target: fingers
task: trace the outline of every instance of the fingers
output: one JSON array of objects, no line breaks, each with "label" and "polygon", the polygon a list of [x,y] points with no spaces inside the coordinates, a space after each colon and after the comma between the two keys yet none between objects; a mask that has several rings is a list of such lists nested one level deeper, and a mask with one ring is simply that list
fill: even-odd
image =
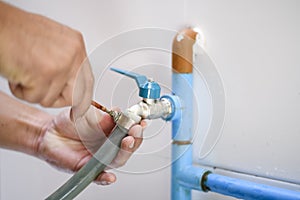
[{"label": "fingers", "polygon": [[102,145],[106,138],[106,136],[104,132],[99,125],[99,120],[100,122],[102,117],[100,112],[93,107],[90,106],[89,110],[86,112],[84,116],[77,119],[75,119],[75,126],[78,133],[78,135],[84,145],[90,152],[94,152]]},{"label": "fingers", "polygon": [[112,162],[110,166],[108,167],[113,168],[117,168],[122,166],[126,164],[127,161],[131,156],[136,149],[141,145],[142,141],[142,133],[143,129],[141,125],[135,125],[129,130],[128,135],[128,136],[123,139],[121,144],[121,148],[116,157]]},{"label": "fingers", "polygon": [[72,139],[78,140],[79,138],[74,122],[72,121],[70,116],[71,114],[71,110],[69,109],[65,109],[67,110],[64,110],[60,113],[54,118],[53,122],[57,131],[60,133],[64,133],[64,137],[65,136]]},{"label": "fingers", "polygon": [[143,131],[147,126],[147,122],[144,120],[143,119],[140,123],[141,127],[142,125]]},{"label": "fingers", "polygon": [[[110,134],[115,125],[115,124],[112,117],[110,116],[106,113],[104,113],[101,120],[99,124],[102,130],[106,135],[107,137]],[[146,121],[142,120],[140,124],[143,130],[147,125]],[[118,108],[113,108],[112,110],[116,111],[120,111],[120,109]],[[129,134],[130,136],[132,132],[134,134],[137,132],[131,130],[130,132],[129,130]],[[133,130],[135,130],[134,128]]]},{"label": "fingers", "polygon": [[[56,82],[52,82],[52,83],[49,87],[49,88],[42,101],[40,101],[40,104],[45,107],[52,107],[57,106],[55,107],[60,107],[68,105],[68,103],[63,97],[62,92],[65,87],[67,87],[66,83],[63,81],[54,81]],[[70,106],[70,103],[69,104]]]},{"label": "fingers", "polygon": [[131,153],[132,153],[141,145],[142,141],[142,134],[143,130],[142,126],[138,125],[134,125],[130,130],[129,129],[128,136],[123,139],[121,145],[121,150]]},{"label": "fingers", "polygon": [[94,182],[99,185],[108,185],[115,182],[116,181],[116,177],[115,174],[107,172],[102,172],[95,180]]},{"label": "fingers", "polygon": [[[140,125],[136,125],[131,128],[128,133],[128,136],[123,139],[121,144],[121,148],[116,157],[112,162],[109,168],[115,168],[123,166],[134,152],[135,151],[139,148],[142,142],[142,134],[143,130],[146,126],[146,122],[142,121]],[[108,185],[115,182],[116,178],[115,174],[107,172],[102,172],[95,180],[94,182],[99,185]],[[105,131],[111,131],[113,122],[106,122],[112,118],[109,115],[105,114],[102,119],[101,118],[100,124]]]},{"label": "fingers", "polygon": [[108,136],[114,127],[115,125],[114,121],[111,116],[106,113],[105,112],[102,116],[101,120],[100,120],[99,124],[102,130],[105,134],[107,136]]},{"label": "fingers", "polygon": [[31,103],[38,103],[43,106],[46,107],[61,107],[69,105],[71,105],[71,98],[67,98],[67,97],[71,97],[72,89],[74,88],[71,88],[67,85],[65,81],[63,81],[64,77],[62,77],[62,78],[59,82],[58,80],[49,82],[48,84],[35,84],[35,86],[30,88],[26,87],[21,84],[17,84],[10,82],[9,83],[9,87],[13,95],[18,98],[27,101]]},{"label": "fingers", "polygon": [[94,79],[88,59],[86,59],[82,64],[80,68],[77,73],[76,78],[75,76],[74,80],[70,80],[69,84],[73,90],[71,91],[72,93],[72,106],[76,112],[75,114],[78,116],[82,116],[90,106],[92,98],[93,89]]},{"label": "fingers", "polygon": [[[93,92],[94,77],[88,60],[86,54],[84,41],[81,33],[46,18],[36,15],[30,15],[30,20],[36,23],[27,24],[25,19],[22,30],[26,32],[26,40],[23,40],[24,35],[20,34],[15,35],[23,43],[17,46],[22,48],[13,49],[12,55],[16,55],[20,54],[17,59],[13,59],[9,56],[2,62],[10,67],[6,77],[10,82],[9,84],[11,92],[17,97],[32,103],[38,103],[46,107],[52,107],[75,106],[78,116],[82,116],[89,107]],[[19,21],[12,25],[20,25]],[[35,24],[34,28],[30,28],[32,24]]]},{"label": "fingers", "polygon": [[9,87],[13,95],[18,98],[21,99],[25,100],[31,103],[37,103],[41,101],[44,97],[45,96],[48,89],[48,87],[42,88],[39,87],[35,88],[27,88],[25,87],[21,84],[17,84],[10,82],[9,83]]}]

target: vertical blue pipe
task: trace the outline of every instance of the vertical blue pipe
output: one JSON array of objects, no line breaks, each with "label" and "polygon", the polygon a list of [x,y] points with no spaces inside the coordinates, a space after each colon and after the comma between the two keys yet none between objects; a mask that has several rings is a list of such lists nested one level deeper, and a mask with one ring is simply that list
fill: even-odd
[{"label": "vertical blue pipe", "polygon": [[192,147],[191,143],[193,135],[192,131],[193,125],[193,77],[192,73],[193,53],[193,46],[195,42],[197,34],[193,29],[188,28],[183,30],[174,37],[172,51],[172,64],[173,70],[180,73],[173,72],[172,79],[172,88],[175,95],[179,97],[181,105],[179,107],[181,115],[173,120],[172,127],[172,137],[173,141],[172,150],[172,171],[171,196],[172,200],[191,200],[191,190],[193,189],[201,191],[210,191],[234,197],[255,200],[269,200],[273,199],[277,200],[281,199],[288,200],[300,200],[300,192],[278,188],[256,183],[214,174],[204,169],[192,166]]},{"label": "vertical blue pipe", "polygon": [[178,183],[177,175],[183,172],[184,167],[192,165],[192,148],[191,141],[193,136],[192,132],[193,124],[193,93],[192,89],[193,83],[193,77],[192,73],[173,73],[172,78],[172,87],[174,94],[180,98],[181,102],[181,116],[178,118],[173,120],[172,125],[172,137],[173,141],[172,148],[172,160],[171,195],[172,200],[191,200],[191,189],[183,187]]}]

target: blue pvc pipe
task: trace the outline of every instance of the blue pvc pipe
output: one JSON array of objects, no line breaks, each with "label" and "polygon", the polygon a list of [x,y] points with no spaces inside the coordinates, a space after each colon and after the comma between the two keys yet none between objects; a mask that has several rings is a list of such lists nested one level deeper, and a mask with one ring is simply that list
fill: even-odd
[{"label": "blue pvc pipe", "polygon": [[204,184],[210,191],[219,193],[225,195],[248,200],[300,200],[300,192],[293,191],[276,187],[268,186],[269,185],[260,184],[248,181],[228,177],[212,173],[207,176]]},{"label": "blue pvc pipe", "polygon": [[193,77],[192,73],[186,74],[173,73],[172,78],[172,85],[173,93],[180,98],[181,102],[180,108],[181,114],[179,118],[172,120],[172,137],[173,141],[172,150],[172,157],[171,196],[172,200],[191,200],[191,189],[181,186],[178,180],[177,175],[181,174],[183,169],[187,166],[192,166],[192,146],[190,142],[193,136],[192,130],[193,124],[193,93],[192,89]]},{"label": "blue pvc pipe", "polygon": [[243,180],[220,175],[212,173],[202,168],[191,166],[187,166],[176,175],[178,184],[183,187],[187,189],[192,189],[205,192],[209,191],[214,192],[228,196],[230,196],[241,199],[250,200],[300,200],[300,192],[290,190],[271,186]]},{"label": "blue pvc pipe", "polygon": [[207,191],[207,189],[205,185],[203,184],[204,182],[203,180],[206,175],[210,173],[209,171],[205,169],[199,168],[192,166],[187,166],[179,173],[181,174],[177,174],[177,180],[180,185],[186,188],[196,190],[203,191]]},{"label": "blue pvc pipe", "polygon": [[202,191],[210,191],[233,197],[249,200],[300,200],[300,192],[293,191],[248,181],[228,177],[211,173],[204,169],[192,166],[192,141],[193,135],[192,131],[193,125],[193,75],[192,73],[173,73],[172,78],[172,89],[175,95],[179,97],[180,101],[180,108],[176,108],[176,110],[180,109],[180,114],[178,118],[172,116],[172,137],[173,141],[172,148],[172,159],[171,192],[171,200],[191,200],[191,189]]},{"label": "blue pvc pipe", "polygon": [[172,147],[172,157],[173,161],[171,171],[172,169],[171,184],[171,199],[174,200],[191,200],[191,188],[183,187],[178,180],[179,180],[177,176],[181,174],[183,174],[182,171],[185,166],[187,166],[191,165],[192,158],[190,158],[192,151],[191,145],[181,145],[173,144]]},{"label": "blue pvc pipe", "polygon": [[191,189],[202,191],[210,191],[233,197],[249,200],[300,200],[300,192],[293,191],[289,190],[256,183],[239,179],[232,178],[211,173],[205,169],[194,167],[192,165],[192,145],[191,143],[193,135],[192,131],[193,123],[193,95],[192,86],[193,79],[192,74],[181,74],[173,73],[172,80],[172,86],[174,94],[180,98],[180,116],[172,120],[172,137],[173,141],[172,148],[172,154],[171,197],[172,200],[191,200]]}]

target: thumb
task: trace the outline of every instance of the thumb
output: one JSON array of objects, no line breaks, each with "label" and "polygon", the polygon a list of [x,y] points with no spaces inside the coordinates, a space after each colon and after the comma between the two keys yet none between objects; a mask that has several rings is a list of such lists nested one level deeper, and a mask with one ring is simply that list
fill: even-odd
[{"label": "thumb", "polygon": [[73,88],[73,94],[72,113],[75,120],[85,114],[89,108],[91,104],[93,89],[94,79],[88,60],[86,60],[82,65],[78,71],[76,78],[73,82],[74,87]]}]

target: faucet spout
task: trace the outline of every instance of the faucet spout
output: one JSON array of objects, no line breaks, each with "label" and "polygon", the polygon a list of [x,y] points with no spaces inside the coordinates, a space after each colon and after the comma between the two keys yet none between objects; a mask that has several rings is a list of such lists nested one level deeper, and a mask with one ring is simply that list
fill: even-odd
[{"label": "faucet spout", "polygon": [[148,99],[144,98],[142,101],[135,105],[134,105],[126,110],[129,113],[131,113],[141,117],[143,119],[155,119],[162,118],[164,119],[171,115],[173,111],[171,102],[166,98],[162,98],[158,100],[156,99]]}]

